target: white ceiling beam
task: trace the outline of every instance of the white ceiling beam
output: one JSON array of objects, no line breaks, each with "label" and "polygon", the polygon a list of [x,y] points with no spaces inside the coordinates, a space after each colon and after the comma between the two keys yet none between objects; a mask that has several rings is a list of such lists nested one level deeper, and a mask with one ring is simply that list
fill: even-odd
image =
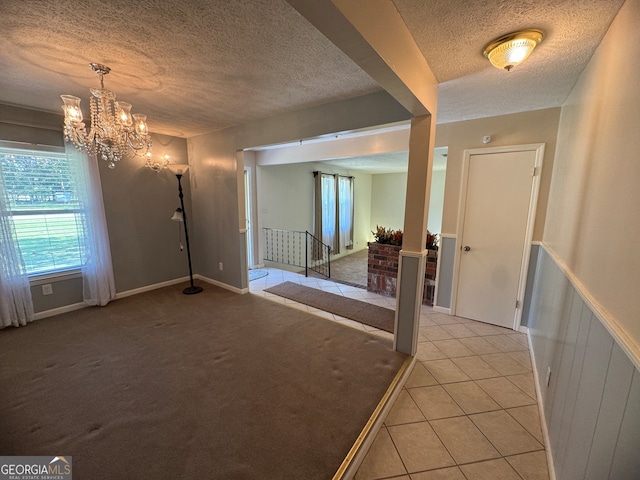
[{"label": "white ceiling beam", "polygon": [[291,112],[286,112],[270,118],[260,120],[238,127],[236,142],[237,148],[244,149],[291,142],[295,140],[316,138],[320,136],[358,130],[405,121],[411,119],[411,114],[388,93],[384,91],[378,91],[370,94],[315,106]]},{"label": "white ceiling beam", "polygon": [[305,162],[311,162],[340,159],[401,152],[406,152],[409,147],[409,129],[407,124],[406,128],[380,133],[375,131],[367,135],[341,138],[333,135],[326,141],[318,141],[287,146],[281,148],[267,149],[256,152],[257,165],[263,166]]},{"label": "white ceiling beam", "polygon": [[431,69],[392,2],[388,0],[286,0],[321,32],[375,80],[394,98],[414,116],[435,115],[437,107],[437,81]]}]

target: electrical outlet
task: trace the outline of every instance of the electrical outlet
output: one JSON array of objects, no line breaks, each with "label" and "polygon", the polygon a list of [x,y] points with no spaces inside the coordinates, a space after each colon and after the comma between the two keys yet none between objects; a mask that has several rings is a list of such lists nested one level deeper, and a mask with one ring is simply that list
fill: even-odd
[{"label": "electrical outlet", "polygon": [[53,293],[51,284],[45,284],[43,285],[42,286],[42,294],[45,295],[50,295]]},{"label": "electrical outlet", "polygon": [[549,366],[548,368],[546,382],[547,388],[550,384],[551,374],[551,369]]},{"label": "electrical outlet", "polygon": [[219,270],[222,271],[223,271],[223,262],[219,262]]}]

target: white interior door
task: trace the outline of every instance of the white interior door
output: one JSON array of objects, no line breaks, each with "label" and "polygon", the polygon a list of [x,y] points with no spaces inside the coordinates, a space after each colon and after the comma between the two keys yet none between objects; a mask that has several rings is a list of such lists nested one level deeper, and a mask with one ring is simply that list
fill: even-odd
[{"label": "white interior door", "polygon": [[514,329],[517,314],[517,301],[523,290],[523,269],[528,262],[531,222],[535,207],[533,192],[537,154],[536,150],[529,150],[469,155],[467,164],[466,195],[462,213],[462,227],[459,231],[459,263],[455,315]]}]

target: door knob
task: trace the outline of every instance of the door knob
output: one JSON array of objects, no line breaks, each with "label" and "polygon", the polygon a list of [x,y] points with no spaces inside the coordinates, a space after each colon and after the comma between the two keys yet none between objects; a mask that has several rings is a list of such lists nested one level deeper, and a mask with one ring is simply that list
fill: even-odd
[{"label": "door knob", "polygon": [[472,249],[468,246],[465,246],[464,249],[464,251],[468,252],[469,251]]}]

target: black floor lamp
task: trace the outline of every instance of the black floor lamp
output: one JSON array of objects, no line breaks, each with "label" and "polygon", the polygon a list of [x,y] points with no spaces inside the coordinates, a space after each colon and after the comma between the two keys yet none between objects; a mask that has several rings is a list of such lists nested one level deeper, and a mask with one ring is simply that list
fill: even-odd
[{"label": "black floor lamp", "polygon": [[203,291],[202,287],[194,285],[190,252],[189,238],[187,224],[187,217],[184,205],[183,194],[181,183],[181,177],[188,171],[189,165],[171,164],[167,166],[175,175],[178,181],[178,189],[180,201],[182,217],[181,219],[177,218],[175,213],[173,219],[183,222],[187,252],[189,270],[190,286],[184,289],[182,293],[189,295],[199,293]]}]

